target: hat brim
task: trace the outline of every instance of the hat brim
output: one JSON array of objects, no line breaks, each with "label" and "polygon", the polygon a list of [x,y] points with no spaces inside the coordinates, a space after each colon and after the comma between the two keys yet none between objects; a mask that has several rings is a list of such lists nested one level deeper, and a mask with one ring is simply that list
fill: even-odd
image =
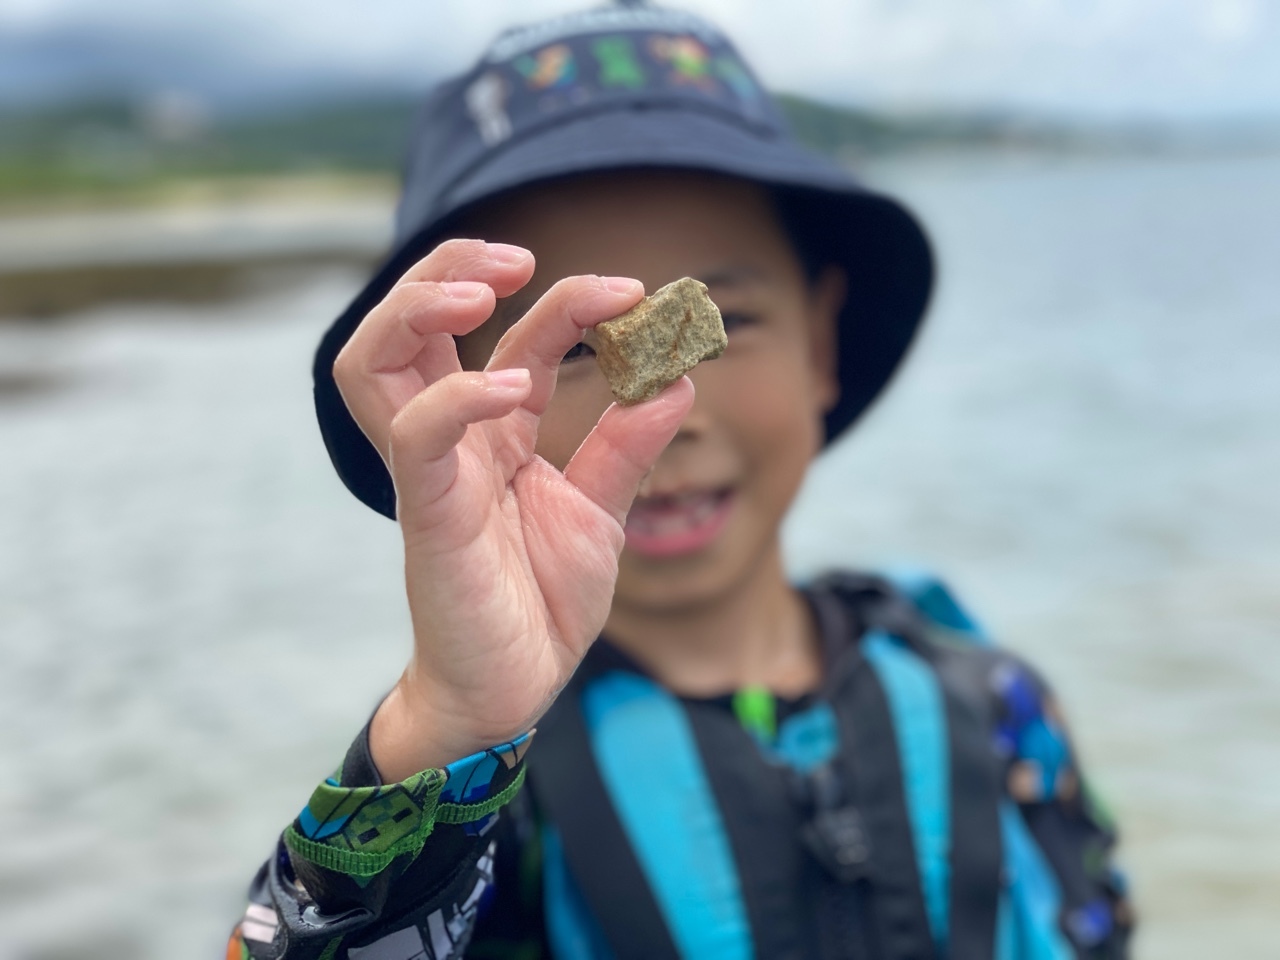
[{"label": "hat brim", "polygon": [[692,169],[739,177],[788,192],[794,225],[805,232],[824,258],[846,270],[849,291],[837,326],[840,397],[825,419],[826,440],[829,444],[864,413],[889,383],[912,344],[931,294],[934,272],[932,253],[925,233],[912,214],[893,199],[866,190],[846,170],[784,139],[710,111],[692,111],[684,104],[677,109],[650,108],[588,115],[513,139],[459,179],[431,209],[413,209],[413,194],[407,195],[400,213],[401,235],[387,260],[322,338],[314,364],[316,412],[325,444],[340,478],[363,503],[390,518],[395,518],[395,490],[380,456],[348,413],[332,377],[333,361],[365,315],[389,292],[399,278],[438,240],[447,221],[472,204],[515,188],[586,172],[646,168]]}]

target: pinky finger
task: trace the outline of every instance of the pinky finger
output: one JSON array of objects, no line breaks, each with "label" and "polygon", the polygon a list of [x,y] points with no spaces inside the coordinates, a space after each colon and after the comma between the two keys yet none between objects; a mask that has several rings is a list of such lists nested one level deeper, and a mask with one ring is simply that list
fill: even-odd
[{"label": "pinky finger", "polygon": [[390,459],[403,519],[405,508],[416,512],[428,507],[448,490],[458,475],[456,449],[472,424],[501,418],[519,407],[529,395],[532,386],[529,370],[520,368],[510,368],[497,371],[456,373],[445,377],[423,390],[401,409],[392,421],[390,431]]}]

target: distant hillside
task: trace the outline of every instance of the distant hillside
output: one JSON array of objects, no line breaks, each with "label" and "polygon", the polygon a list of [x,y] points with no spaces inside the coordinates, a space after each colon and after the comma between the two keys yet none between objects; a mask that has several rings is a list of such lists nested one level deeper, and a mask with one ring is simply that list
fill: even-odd
[{"label": "distant hillside", "polygon": [[[393,176],[398,171],[417,102],[415,94],[397,93],[264,108],[257,112],[215,116],[197,100],[176,95],[136,101],[121,98],[51,105],[38,109],[0,106],[0,204],[35,203],[54,198],[132,196],[164,184],[187,179],[326,173]],[[1052,149],[1144,148],[1168,141],[1162,130],[1108,132],[1000,116],[946,115],[904,117],[823,104],[799,96],[781,95],[779,100],[798,137],[816,148],[842,158],[890,151],[988,145],[1013,145]]]},{"label": "distant hillside", "polygon": [[797,138],[819,150],[843,158],[894,151],[964,147],[997,146],[1061,150],[1065,149],[1124,150],[1157,147],[1169,142],[1171,131],[1161,127],[1125,127],[1116,129],[995,112],[893,114],[832,105],[784,93],[777,98]]},{"label": "distant hillside", "polygon": [[394,172],[398,166],[416,102],[408,94],[336,102],[223,119],[209,117],[198,104],[177,99],[139,104],[116,100],[59,105],[38,111],[0,110],[0,203],[60,194],[127,194],[161,183],[180,179],[327,172],[365,174]]}]

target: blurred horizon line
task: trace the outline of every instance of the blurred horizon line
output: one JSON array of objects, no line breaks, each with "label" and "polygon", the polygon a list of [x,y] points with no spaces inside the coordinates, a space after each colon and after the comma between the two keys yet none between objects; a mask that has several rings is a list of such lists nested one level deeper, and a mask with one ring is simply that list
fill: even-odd
[{"label": "blurred horizon line", "polygon": [[[769,87],[838,107],[892,115],[1017,115],[1078,126],[1155,126],[1184,128],[1280,125],[1280,71],[1252,71],[1255,54],[1267,63],[1265,38],[1275,25],[1258,13],[1255,31],[1213,38],[1179,34],[1165,42],[1147,36],[1136,21],[1127,30],[1084,47],[1080,36],[1047,37],[1045,24],[1009,23],[1013,36],[982,55],[976,42],[939,10],[926,21],[889,19],[848,38],[867,48],[860,57],[852,48],[834,61],[817,50],[801,64],[775,43],[758,48],[760,24],[728,23]],[[481,31],[482,11],[453,12],[452,44],[426,33],[409,60],[388,34],[371,29],[361,45],[335,49],[304,31],[270,44],[236,26],[234,11],[200,11],[198,3],[184,19],[77,16],[10,23],[0,33],[0,108],[49,107],[93,95],[142,99],[184,95],[218,116],[234,117],[334,98],[395,95],[421,97],[435,82],[454,73]],[[884,63],[876,63],[871,28],[886,43],[908,46]],[[562,0],[542,0],[531,7],[563,6]],[[449,23],[448,3],[435,15]],[[851,25],[832,23],[837,34]],[[387,6],[400,0],[370,0]]]}]

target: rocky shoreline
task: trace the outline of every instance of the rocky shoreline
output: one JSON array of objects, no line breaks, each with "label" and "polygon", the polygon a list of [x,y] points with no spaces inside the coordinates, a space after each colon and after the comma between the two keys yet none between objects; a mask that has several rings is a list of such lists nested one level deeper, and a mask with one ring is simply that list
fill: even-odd
[{"label": "rocky shoreline", "polygon": [[279,286],[292,273],[327,265],[369,266],[382,254],[390,235],[391,203],[387,194],[371,191],[366,194],[192,204],[40,214],[0,215],[0,321],[40,321],[59,318],[99,304],[133,302],[213,302]]}]

